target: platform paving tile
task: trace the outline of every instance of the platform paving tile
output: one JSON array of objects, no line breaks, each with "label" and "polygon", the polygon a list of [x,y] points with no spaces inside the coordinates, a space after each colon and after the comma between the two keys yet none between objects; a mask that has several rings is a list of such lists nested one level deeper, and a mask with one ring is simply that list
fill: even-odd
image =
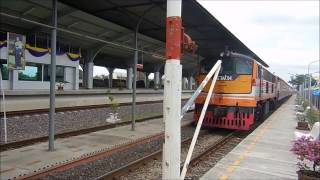
[{"label": "platform paving tile", "polygon": [[221,180],[238,179],[244,179],[249,180],[254,179],[261,179],[265,180],[274,179],[297,179],[297,165],[296,167],[297,159],[290,150],[294,139],[294,134],[296,123],[297,122],[294,116],[294,96],[285,103],[267,119],[253,132],[248,136],[238,145],[201,178],[206,180],[217,179]]},{"label": "platform paving tile", "polygon": [[[1,159],[0,168],[1,172],[0,179],[8,179],[17,176],[30,173],[41,168],[68,160],[105,148],[109,148],[115,145],[124,143],[136,139],[160,133],[163,129],[163,118],[158,118],[150,121],[140,122],[136,124],[136,131],[131,131],[131,125],[123,126],[77,136],[75,136],[63,139],[57,139],[55,142],[55,151],[51,152],[48,151],[48,142],[41,143],[16,149],[1,152]],[[188,123],[192,118],[192,113],[188,113],[182,122],[182,124]]]}]

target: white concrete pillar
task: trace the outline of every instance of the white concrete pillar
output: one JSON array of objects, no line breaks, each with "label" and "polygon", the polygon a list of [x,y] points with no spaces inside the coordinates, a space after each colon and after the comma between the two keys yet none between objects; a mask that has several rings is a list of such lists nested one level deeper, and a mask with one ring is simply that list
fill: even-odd
[{"label": "white concrete pillar", "polygon": [[163,160],[163,175],[162,179],[178,179],[180,175],[180,169],[181,137],[181,130],[180,132],[181,124],[180,120],[181,112],[181,83],[182,67],[180,64],[180,60],[167,60],[165,67],[165,74],[166,76],[164,82],[164,104],[163,111],[165,126],[165,142],[163,148],[164,155]]},{"label": "white concrete pillar", "polygon": [[86,62],[84,72],[85,77],[86,75],[85,80],[86,82],[84,83],[86,88],[88,89],[92,89],[93,87],[93,69],[94,65],[93,61],[88,61],[90,62]]},{"label": "white concrete pillar", "polygon": [[10,77],[9,78],[11,83],[10,84],[10,89],[12,90],[17,89],[18,83],[18,70],[11,70],[13,71],[8,71],[10,72],[9,75]]},{"label": "white concrete pillar", "polygon": [[193,77],[191,76],[189,76],[188,79],[188,89],[191,90],[192,90],[193,81]]},{"label": "white concrete pillar", "polygon": [[160,85],[160,72],[158,71],[159,72],[155,72],[154,75],[154,86],[156,87],[160,87],[158,88],[162,87]]},{"label": "white concrete pillar", "polygon": [[149,88],[149,78],[148,80],[149,73],[145,72],[145,88]]},{"label": "white concrete pillar", "polygon": [[183,85],[183,89],[187,89],[188,82],[186,77],[182,77]]},{"label": "white concrete pillar", "polygon": [[112,82],[113,78],[113,73],[114,69],[112,68],[108,68],[109,74],[109,88],[112,88],[113,86]]},{"label": "white concrete pillar", "polygon": [[74,82],[73,80],[74,84],[73,89],[76,90],[80,89],[79,88],[79,66],[77,66],[73,69],[75,70],[74,73]]},{"label": "white concrete pillar", "polygon": [[127,82],[126,80],[127,85],[127,89],[132,89],[132,85],[133,81],[132,83],[133,77],[133,69],[134,68],[130,67],[128,68],[127,69]]}]

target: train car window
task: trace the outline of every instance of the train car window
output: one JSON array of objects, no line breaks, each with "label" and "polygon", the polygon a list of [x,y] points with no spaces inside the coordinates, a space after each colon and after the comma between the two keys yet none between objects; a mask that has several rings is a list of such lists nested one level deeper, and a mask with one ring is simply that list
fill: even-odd
[{"label": "train car window", "polygon": [[268,71],[264,69],[263,72],[263,79],[269,81],[269,82],[273,82],[273,75]]}]

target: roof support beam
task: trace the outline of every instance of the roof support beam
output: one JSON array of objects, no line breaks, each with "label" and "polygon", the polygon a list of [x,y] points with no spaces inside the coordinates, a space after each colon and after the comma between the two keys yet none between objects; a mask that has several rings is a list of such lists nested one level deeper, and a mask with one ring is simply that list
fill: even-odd
[{"label": "roof support beam", "polygon": [[144,3],[140,3],[128,5],[120,6],[115,5],[114,7],[102,9],[95,12],[95,13],[99,14],[97,13],[101,13],[103,12],[115,10],[122,9],[130,8],[134,7],[138,7],[151,5],[155,4],[159,5],[160,4],[164,4],[164,2],[155,2],[151,1],[151,2]]},{"label": "roof support beam", "polygon": [[[118,10],[125,14],[127,14],[130,18],[130,14],[138,18],[139,20],[141,17],[141,15],[139,15],[131,11],[124,8],[122,8],[115,3],[108,1],[104,1],[112,5],[117,6],[118,6]],[[145,19],[144,20],[144,21],[149,23],[150,24],[151,24],[156,27],[160,27],[159,25],[149,20]],[[98,14],[94,12],[93,12],[92,14]]]},{"label": "roof support beam", "polygon": [[37,8],[33,7],[29,9],[22,13],[24,15],[26,15],[30,13],[36,9]]}]

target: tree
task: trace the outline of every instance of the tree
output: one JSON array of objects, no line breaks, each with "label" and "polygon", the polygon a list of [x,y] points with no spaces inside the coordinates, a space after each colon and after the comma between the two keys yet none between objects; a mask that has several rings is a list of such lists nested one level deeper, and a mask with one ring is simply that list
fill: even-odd
[{"label": "tree", "polygon": [[[296,75],[291,77],[291,81],[290,79],[289,83],[294,86],[298,86],[303,85],[304,82],[307,82],[306,87],[309,87],[309,75],[305,74],[298,74]],[[311,86],[314,86],[316,84],[316,80],[311,76]]]},{"label": "tree", "polygon": [[102,79],[100,80],[108,79],[108,76],[106,75],[98,75],[94,76],[94,79]]}]

